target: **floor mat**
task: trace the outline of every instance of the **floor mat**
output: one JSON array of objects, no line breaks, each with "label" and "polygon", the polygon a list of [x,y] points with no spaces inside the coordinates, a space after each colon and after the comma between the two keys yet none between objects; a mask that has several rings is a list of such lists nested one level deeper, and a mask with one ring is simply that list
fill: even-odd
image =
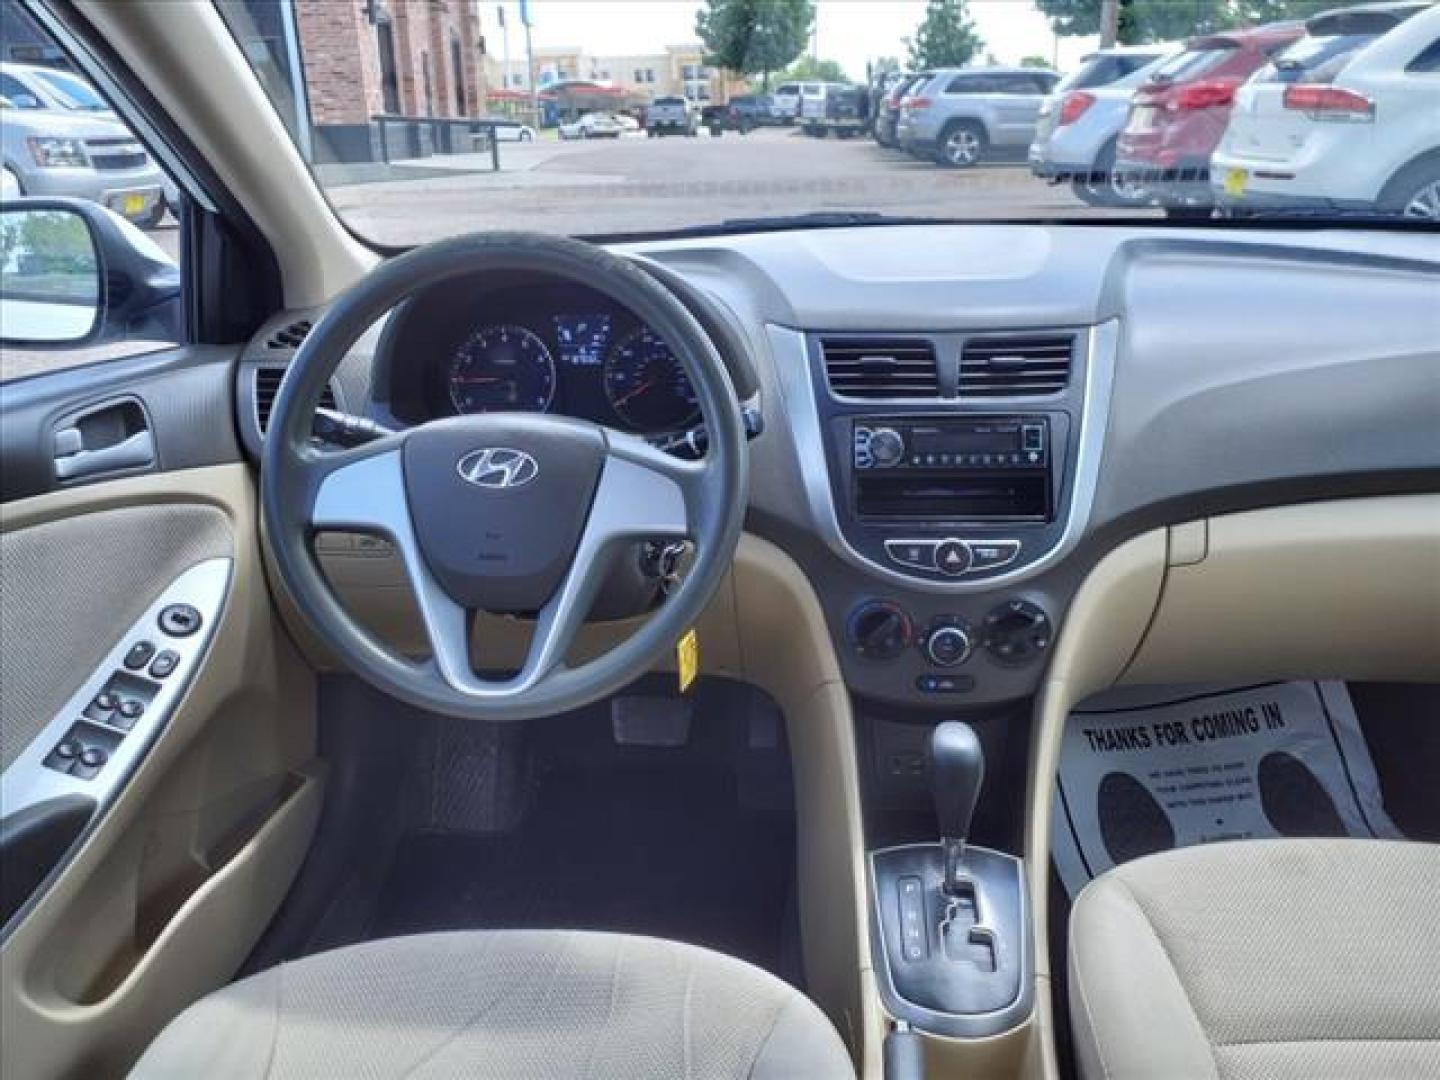
[{"label": "floor mat", "polygon": [[794,844],[792,815],[741,807],[733,773],[703,768],[654,749],[619,754],[614,768],[563,769],[546,773],[532,811],[518,830],[498,836],[416,833],[403,840],[370,930],[371,937],[462,928],[578,928],[643,933],[703,945],[750,961],[784,977],[795,978],[786,945]]},{"label": "floor mat", "polygon": [[1377,775],[1344,683],[1337,682],[1284,682],[1238,687],[1132,688],[1092,698],[1071,714],[1063,740],[1052,825],[1055,866],[1071,898],[1094,876],[1130,859],[1177,847],[1234,839],[1307,836],[1400,837],[1383,808]]}]

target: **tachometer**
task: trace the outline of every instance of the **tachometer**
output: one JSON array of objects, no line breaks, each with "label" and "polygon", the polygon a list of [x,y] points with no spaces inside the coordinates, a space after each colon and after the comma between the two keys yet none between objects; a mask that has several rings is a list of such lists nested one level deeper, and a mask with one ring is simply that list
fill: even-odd
[{"label": "tachometer", "polygon": [[604,366],[604,389],[611,406],[620,417],[637,429],[647,432],[671,431],[684,427],[694,420],[698,408],[696,395],[680,363],[664,342],[648,328],[641,327],[619,340],[607,356]]},{"label": "tachometer", "polygon": [[541,338],[532,331],[518,325],[496,325],[483,328],[469,335],[455,351],[448,369],[448,391],[454,406],[459,413],[483,413],[501,411],[547,411],[553,401],[556,384],[556,370],[552,356]]}]

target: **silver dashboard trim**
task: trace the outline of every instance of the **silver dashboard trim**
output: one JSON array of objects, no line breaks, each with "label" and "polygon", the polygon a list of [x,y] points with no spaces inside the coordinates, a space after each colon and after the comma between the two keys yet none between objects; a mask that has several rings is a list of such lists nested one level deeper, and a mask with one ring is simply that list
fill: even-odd
[{"label": "silver dashboard trim", "polygon": [[857,551],[843,535],[833,497],[829,461],[805,332],[775,324],[765,325],[785,414],[794,437],[811,524],[830,549],[844,561],[885,582],[947,594],[974,594],[1026,581],[1056,564],[1077,546],[1088,525],[1095,498],[1107,430],[1119,340],[1119,321],[1110,320],[1085,329],[1088,346],[1074,478],[1062,533],[1055,545],[1031,562],[1001,574],[969,581],[946,581],[895,570]]},{"label": "silver dashboard trim", "polygon": [[[226,556],[201,561],[178,576],[117,639],[116,643],[59,710],[0,776],[0,814],[7,815],[53,798],[78,794],[96,801],[96,816],[104,811],[161,733],[197,673],[222,613],[231,575],[232,560]],[[45,766],[44,760],[78,720],[86,719],[83,712],[116,672],[151,682],[157,689],[142,715],[122,738],[97,776],[84,779]],[[150,678],[145,669],[129,671],[122,661],[132,645],[142,638],[179,655],[175,669],[166,679]],[[157,627],[159,613],[171,604],[188,604],[203,616],[200,629],[188,637],[170,637]]]}]

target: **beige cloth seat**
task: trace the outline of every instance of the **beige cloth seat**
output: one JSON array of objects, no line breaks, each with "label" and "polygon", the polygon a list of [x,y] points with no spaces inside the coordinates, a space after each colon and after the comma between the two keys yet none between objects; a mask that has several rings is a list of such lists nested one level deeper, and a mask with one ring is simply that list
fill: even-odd
[{"label": "beige cloth seat", "polygon": [[1085,1080],[1221,1078],[1225,1080],[1302,1080],[1440,1077],[1440,846],[1388,841],[1328,839],[1237,842],[1185,849],[1139,859],[1104,874],[1081,892],[1071,914],[1069,959],[1071,1012],[1080,1071]]},{"label": "beige cloth seat", "polygon": [[746,963],[699,948],[647,938],[586,932],[497,931],[441,933],[377,941],[319,954],[240,981],[194,1004],[166,1028],[138,1063],[131,1077],[158,1078],[415,1078],[614,1078],[622,1080],[853,1078],[852,1064],[834,1027],[804,994]]}]

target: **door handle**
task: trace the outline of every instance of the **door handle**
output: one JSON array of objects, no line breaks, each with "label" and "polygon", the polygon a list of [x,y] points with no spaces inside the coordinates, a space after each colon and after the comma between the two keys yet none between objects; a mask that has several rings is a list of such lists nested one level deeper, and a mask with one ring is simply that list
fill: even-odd
[{"label": "door handle", "polygon": [[126,398],[72,414],[53,433],[53,457],[56,477],[61,481],[152,467],[156,464],[156,442],[143,407],[137,399]]}]

